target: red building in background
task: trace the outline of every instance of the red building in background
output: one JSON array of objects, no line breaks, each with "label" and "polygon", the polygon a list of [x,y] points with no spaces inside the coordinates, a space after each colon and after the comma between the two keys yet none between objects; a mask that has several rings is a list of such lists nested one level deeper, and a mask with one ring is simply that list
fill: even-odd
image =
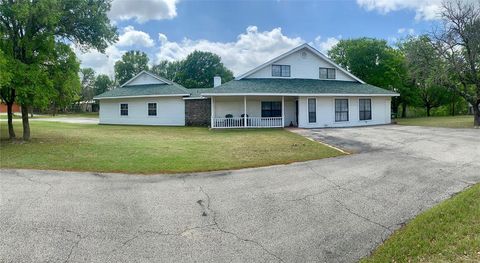
[{"label": "red building in background", "polygon": [[[1,102],[0,103],[0,113],[7,113],[7,105],[5,103]],[[14,103],[12,109],[14,113],[20,113],[21,111],[21,107],[18,105]]]}]

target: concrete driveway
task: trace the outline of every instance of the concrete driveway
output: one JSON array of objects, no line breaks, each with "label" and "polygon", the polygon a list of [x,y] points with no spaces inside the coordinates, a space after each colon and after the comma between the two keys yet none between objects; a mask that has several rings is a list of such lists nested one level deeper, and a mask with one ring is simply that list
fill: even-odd
[{"label": "concrete driveway", "polygon": [[309,130],[294,130],[307,136],[320,139],[359,153],[347,156],[281,166],[191,175],[136,176],[132,175],[20,170],[0,170],[0,261],[5,262],[240,262],[353,262],[367,255],[396,229],[419,213],[473,184],[480,181],[480,131],[398,126],[379,126],[364,128]]}]

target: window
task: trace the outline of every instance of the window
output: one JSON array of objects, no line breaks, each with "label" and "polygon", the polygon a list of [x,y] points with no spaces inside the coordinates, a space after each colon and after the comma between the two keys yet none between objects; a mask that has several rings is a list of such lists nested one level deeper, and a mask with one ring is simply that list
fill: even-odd
[{"label": "window", "polygon": [[322,79],[335,79],[336,77],[336,72],[334,68],[319,68],[319,78]]},{"label": "window", "polygon": [[128,116],[128,104],[124,103],[123,103],[121,104],[120,105],[120,115],[123,116]]},{"label": "window", "polygon": [[371,99],[360,99],[359,102],[359,119],[362,120],[370,120],[372,119],[371,110]]},{"label": "window", "polygon": [[348,99],[335,99],[335,121],[338,122],[343,121],[347,121],[349,120],[348,111]]},{"label": "window", "polygon": [[261,111],[262,117],[281,117],[282,115],[282,106],[281,102],[262,102],[262,113]]},{"label": "window", "polygon": [[290,65],[272,65],[272,76],[277,77],[290,77]]},{"label": "window", "polygon": [[157,116],[157,103],[148,103],[148,116]]},{"label": "window", "polygon": [[309,98],[308,101],[308,113],[309,123],[315,123],[316,121],[316,99],[314,98]]}]

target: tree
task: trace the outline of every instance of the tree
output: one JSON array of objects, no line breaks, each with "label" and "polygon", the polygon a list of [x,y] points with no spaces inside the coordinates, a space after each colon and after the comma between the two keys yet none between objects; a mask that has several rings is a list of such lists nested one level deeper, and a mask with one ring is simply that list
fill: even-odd
[{"label": "tree", "polygon": [[80,92],[81,86],[78,73],[80,69],[80,64],[77,59],[75,54],[67,45],[59,43],[56,48],[56,56],[52,61],[52,65],[49,69],[50,77],[53,82],[54,91],[51,95],[51,104],[54,116],[59,108],[65,109],[64,108],[71,104],[71,102],[78,98],[78,93]]},{"label": "tree", "polygon": [[53,74],[50,69],[59,46],[66,41],[73,43],[85,50],[93,48],[103,52],[108,45],[114,42],[117,38],[116,28],[110,24],[107,14],[110,8],[110,0],[104,0],[95,1],[87,0],[73,1],[69,0],[38,0],[34,1],[0,1],[0,48],[9,59],[9,67],[13,69],[12,80],[9,87],[14,101],[18,100],[22,108],[23,139],[27,141],[30,137],[30,127],[28,121],[28,108],[35,105],[43,105],[50,100],[51,93],[54,89],[54,81],[48,78]]},{"label": "tree", "polygon": [[432,38],[439,53],[447,61],[447,69],[457,82],[450,82],[448,87],[462,97],[473,106],[474,116],[474,126],[480,127],[480,5],[458,0],[454,2],[443,2],[441,16],[444,25],[438,30],[432,34]]},{"label": "tree", "polygon": [[129,51],[123,55],[121,60],[117,61],[114,66],[115,76],[116,80],[119,84],[123,84],[130,79],[139,73],[144,70],[148,70],[148,65],[149,59],[146,53],[139,51]]},{"label": "tree", "polygon": [[164,60],[159,62],[159,64],[152,66],[151,71],[155,74],[166,79],[177,82],[178,78],[177,73],[181,71],[182,61],[170,61]]},{"label": "tree", "polygon": [[113,88],[114,83],[113,82],[107,75],[101,74],[97,76],[94,83],[94,95],[98,95],[103,93]]},{"label": "tree", "polygon": [[421,106],[425,107],[428,116],[431,116],[431,109],[438,107],[447,103],[449,98],[446,88],[442,86],[446,78],[445,65],[440,57],[438,56],[434,47],[427,36],[421,36],[416,38],[412,38],[405,42],[402,49],[405,54],[409,78],[412,86],[417,87],[421,102]]},{"label": "tree", "polygon": [[12,109],[14,101],[15,94],[11,87],[10,83],[12,75],[11,70],[8,66],[7,58],[0,49],[0,97],[7,106],[9,137],[11,139],[16,137],[15,133],[13,129],[13,111]]},{"label": "tree", "polygon": [[92,100],[95,94],[94,93],[94,86],[96,78],[95,75],[95,71],[91,68],[84,68],[80,69],[80,80],[81,86],[80,101],[88,101]]},{"label": "tree", "polygon": [[425,107],[425,108],[429,117],[432,109],[438,107],[447,103],[449,98],[446,88],[442,86],[447,74],[443,62],[436,52],[434,46],[430,43],[430,39],[426,36],[421,36],[417,38],[412,38],[404,44],[403,51],[405,54],[409,78],[412,86],[416,87],[420,96],[421,106]]},{"label": "tree", "polygon": [[186,59],[182,61],[175,81],[187,88],[209,88],[213,87],[213,80],[214,76],[220,76],[224,82],[233,80],[233,73],[223,65],[219,56],[210,52],[194,51],[186,57]]}]

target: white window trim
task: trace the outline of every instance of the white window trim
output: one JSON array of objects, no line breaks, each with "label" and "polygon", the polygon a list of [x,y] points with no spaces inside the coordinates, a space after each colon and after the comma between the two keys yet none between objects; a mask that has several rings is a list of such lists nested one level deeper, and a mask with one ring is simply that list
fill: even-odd
[{"label": "white window trim", "polygon": [[[123,118],[128,118],[130,115],[130,107],[128,102],[119,102],[118,105],[118,112],[120,117]],[[121,112],[121,105],[123,104],[127,104],[128,109],[127,111],[127,115],[122,115]]]},{"label": "white window trim", "polygon": [[[319,73],[318,78],[320,80],[337,80],[337,71],[336,73],[337,69],[334,67],[326,67],[322,66],[318,68],[318,75]],[[320,69],[322,68],[327,69],[327,78],[320,78]],[[335,72],[335,78],[328,78],[328,69],[333,69]]]},{"label": "white window trim", "polygon": [[[307,97],[307,122],[309,125],[313,124],[317,124],[318,122],[318,101],[316,97]],[[309,113],[309,101],[310,99],[314,99],[315,101],[315,111],[316,115],[315,122],[310,122]]]},{"label": "white window trim", "polygon": [[[349,124],[351,121],[351,115],[350,117],[351,109],[351,105],[350,98],[348,97],[334,97],[333,100],[333,123],[336,124]],[[347,102],[348,108],[348,120],[346,121],[337,121],[335,116],[336,112],[336,106],[335,101],[338,99],[345,99],[349,102]]]},{"label": "white window trim", "polygon": [[[146,107],[146,114],[147,118],[158,118],[158,102],[153,101],[149,101],[145,103]],[[152,115],[154,116],[148,114],[149,108],[148,109],[148,104],[150,104],[151,103],[155,103],[156,105],[156,115]]]},{"label": "white window trim", "polygon": [[[291,78],[291,67],[292,69],[291,65],[287,64],[272,64],[271,67],[271,77],[274,78]],[[281,66],[279,67],[282,68],[284,66],[288,66],[289,68],[289,75],[287,76],[282,76],[282,69],[281,68],[280,70],[280,76],[273,76],[273,66]]]},{"label": "white window trim", "polygon": [[[363,98],[358,98],[358,120],[361,122],[366,122],[364,123],[372,122],[373,120],[373,102],[372,98],[368,97],[361,97]],[[360,120],[360,100],[363,99],[370,99],[370,108],[371,116],[370,116],[371,118],[367,120]]]}]

